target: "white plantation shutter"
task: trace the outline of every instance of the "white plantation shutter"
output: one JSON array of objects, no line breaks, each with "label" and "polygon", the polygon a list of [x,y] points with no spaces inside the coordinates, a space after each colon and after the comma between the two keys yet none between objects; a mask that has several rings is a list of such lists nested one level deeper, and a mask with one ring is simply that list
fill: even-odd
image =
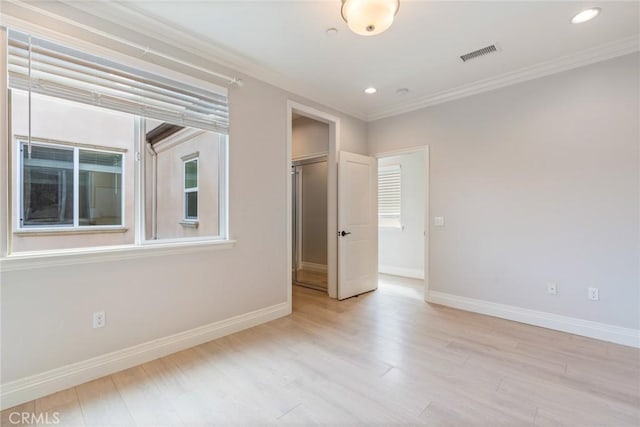
[{"label": "white plantation shutter", "polygon": [[392,166],[384,166],[379,168],[378,177],[378,204],[379,226],[400,226],[401,212],[401,169],[400,165],[394,165]]},{"label": "white plantation shutter", "polygon": [[124,112],[183,126],[193,127],[228,134],[228,101],[226,93],[217,93],[188,85],[107,60],[103,58],[22,33],[10,30],[8,52],[9,87],[56,97]]}]

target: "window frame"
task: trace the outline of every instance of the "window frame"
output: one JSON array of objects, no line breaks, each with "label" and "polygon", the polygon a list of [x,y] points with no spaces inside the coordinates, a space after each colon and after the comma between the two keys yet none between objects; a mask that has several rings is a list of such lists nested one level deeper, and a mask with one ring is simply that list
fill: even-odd
[{"label": "window frame", "polygon": [[[144,187],[141,183],[141,175],[149,165],[143,165],[140,158],[144,148],[142,140],[137,137],[131,149],[123,148],[123,152],[130,152],[125,168],[129,183],[133,182],[133,200],[129,206],[129,219],[123,216],[124,227],[105,226],[99,229],[95,226],[80,230],[55,228],[25,229],[19,230],[19,215],[15,215],[19,205],[16,184],[19,150],[14,142],[15,136],[11,131],[11,92],[8,82],[7,68],[0,66],[3,71],[0,76],[0,90],[7,95],[0,106],[0,111],[5,111],[0,120],[4,122],[6,131],[0,135],[0,156],[0,174],[6,183],[0,191],[0,270],[10,271],[61,265],[71,265],[109,260],[141,258],[215,250],[225,250],[233,248],[237,242],[230,236],[229,203],[229,132],[220,132],[221,148],[219,175],[220,202],[219,207],[220,229],[218,235],[193,238],[146,240],[144,236],[145,225],[144,210]],[[74,49],[83,50],[143,71],[188,84],[228,97],[228,88],[197,77],[192,74],[170,68],[72,36],[66,36],[39,25],[21,22],[13,24],[11,29],[27,32]],[[13,235],[36,235],[126,232],[129,220],[133,223],[134,242],[123,245],[85,246],[66,249],[48,249],[25,252],[13,252]],[[0,31],[0,58],[5,64],[8,54],[8,29],[3,27]],[[136,132],[142,131],[137,121]]]},{"label": "window frame", "polygon": [[[37,146],[73,150],[73,224],[49,224],[41,226],[25,226],[23,222],[24,196],[25,198],[23,182],[24,172],[23,150],[29,145],[29,138],[21,135],[16,135],[12,144],[16,149],[16,172],[10,172],[16,180],[16,184],[14,188],[16,204],[14,211],[16,224],[14,233],[53,233],[87,231],[98,232],[102,231],[125,230],[126,197],[125,193],[126,171],[125,165],[127,149],[114,147],[103,147],[71,142],[32,137],[31,146]],[[99,152],[111,154],[120,155],[122,168],[119,187],[121,202],[121,224],[99,225],[80,225],[79,200],[80,187],[79,178],[80,167],[79,154],[80,150]]]},{"label": "window frame", "polygon": [[[182,186],[183,188],[183,221],[195,223],[199,221],[199,195],[200,173],[200,167],[199,152],[182,158],[183,166]],[[195,161],[196,167],[196,187],[186,187],[187,171],[187,164]],[[188,215],[188,194],[196,192],[196,216],[194,217]]]}]

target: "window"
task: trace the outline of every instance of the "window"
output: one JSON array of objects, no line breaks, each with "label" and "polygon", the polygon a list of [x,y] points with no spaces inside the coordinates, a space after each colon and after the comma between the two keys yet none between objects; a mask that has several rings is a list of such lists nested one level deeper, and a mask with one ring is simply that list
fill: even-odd
[{"label": "window", "polygon": [[185,161],[184,162],[184,219],[188,221],[194,221],[198,219],[198,165],[199,159],[196,157]]},{"label": "window", "polygon": [[20,187],[21,211],[20,224],[22,228],[47,227],[67,227],[122,226],[123,186],[123,154],[119,153],[66,146],[61,144],[28,143],[20,141],[21,174],[22,185]]},{"label": "window", "polygon": [[159,241],[227,239],[227,155],[229,111],[226,89],[148,64],[143,70],[47,40],[8,29],[7,61],[9,91],[6,98],[10,115],[12,206],[11,216],[12,232],[10,252],[21,252],[89,247],[144,244]]},{"label": "window", "polygon": [[400,165],[392,165],[388,166],[380,166],[378,173],[378,205],[379,227],[401,228],[401,169]]}]

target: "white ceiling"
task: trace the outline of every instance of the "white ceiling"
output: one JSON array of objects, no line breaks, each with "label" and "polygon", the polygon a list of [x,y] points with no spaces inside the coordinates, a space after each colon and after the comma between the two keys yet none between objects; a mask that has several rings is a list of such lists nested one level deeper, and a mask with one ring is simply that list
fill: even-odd
[{"label": "white ceiling", "polygon": [[[365,37],[352,34],[340,17],[340,1],[175,1],[128,1],[118,5],[118,15],[125,10],[145,17],[145,25],[157,21],[178,30],[178,34],[200,38],[211,52],[253,75],[271,76],[267,80],[360,117],[371,119],[407,110],[485,88],[497,87],[503,83],[560,70],[638,49],[638,35],[640,31],[640,2],[590,1],[509,1],[505,2],[415,1],[401,0],[400,10],[391,29],[377,36]],[[580,25],[570,25],[569,19],[583,8],[601,6],[602,14],[594,20]],[[497,42],[502,51],[464,63],[458,56]],[[374,85],[379,91],[374,95],[365,95],[362,89]],[[338,34],[331,37],[324,32],[329,27],[338,28]],[[409,88],[409,95],[396,95],[397,88]],[[121,19],[130,24],[137,21]]]}]

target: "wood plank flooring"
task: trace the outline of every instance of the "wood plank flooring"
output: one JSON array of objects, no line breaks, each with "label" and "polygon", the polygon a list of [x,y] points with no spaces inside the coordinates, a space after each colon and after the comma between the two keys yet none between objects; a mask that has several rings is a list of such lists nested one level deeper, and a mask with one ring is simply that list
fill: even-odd
[{"label": "wood plank flooring", "polygon": [[640,426],[640,350],[424,303],[420,281],[382,276],[379,290],[339,303],[316,291],[294,286],[294,313],[287,317],[3,411],[2,425],[21,425],[8,422],[11,412],[59,413],[62,426],[186,426],[291,424],[355,425],[512,426]]},{"label": "wood plank flooring", "polygon": [[312,285],[312,286],[326,290],[328,286],[328,278],[326,272],[320,272],[303,269],[299,269],[297,272],[297,277],[294,278],[294,283],[297,278],[297,281],[303,283]]}]

